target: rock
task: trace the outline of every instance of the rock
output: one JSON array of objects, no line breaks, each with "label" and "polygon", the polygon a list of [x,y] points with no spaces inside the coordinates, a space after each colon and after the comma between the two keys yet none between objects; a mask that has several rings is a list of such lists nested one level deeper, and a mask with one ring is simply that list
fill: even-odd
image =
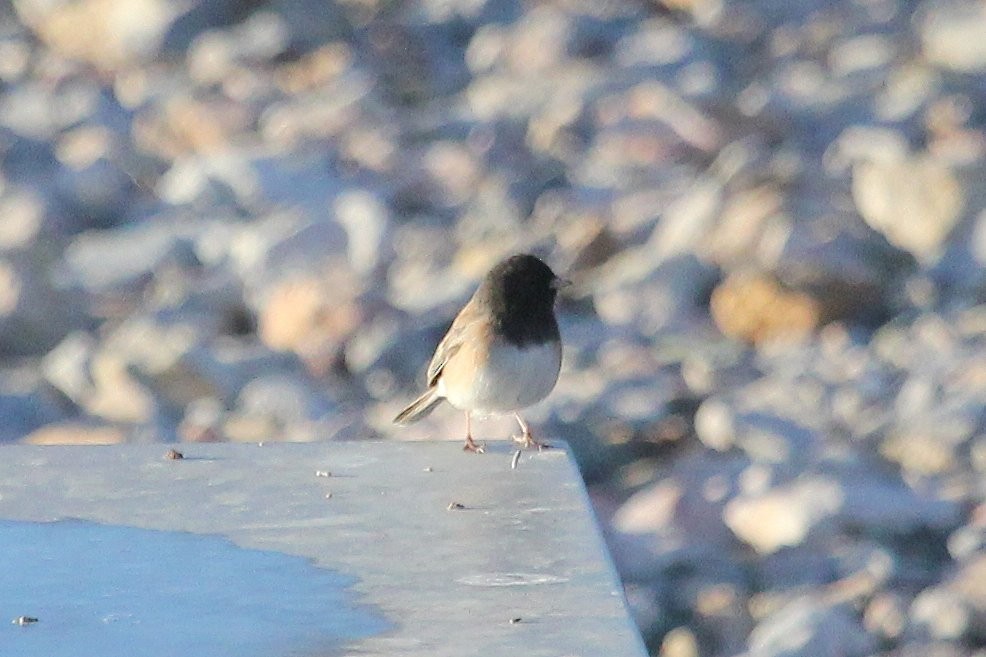
[{"label": "rock", "polygon": [[[337,138],[343,132],[347,138],[344,147],[347,153],[356,156],[356,162],[370,164],[372,169],[390,170],[389,164],[397,156],[393,126],[380,125],[375,121],[369,124],[354,123],[354,117],[362,114],[364,105],[379,103],[374,77],[368,72],[355,68],[346,68],[343,73],[333,73],[338,68],[347,67],[352,57],[350,48],[336,46],[323,63],[316,61],[304,69],[295,69],[288,80],[283,80],[280,84],[315,84],[317,91],[313,90],[290,100],[273,104],[260,119],[260,129],[265,142],[281,150],[300,146],[312,139]],[[318,70],[324,65],[329,71]],[[379,146],[380,152],[371,152]]]},{"label": "rock", "polygon": [[284,434],[283,427],[279,426],[272,417],[261,415],[250,415],[230,414],[223,423],[220,435],[230,441],[255,443],[279,440],[284,440]]},{"label": "rock", "polygon": [[175,413],[200,399],[207,398],[231,402],[250,378],[297,362],[253,345],[244,346],[236,339],[209,336],[210,326],[186,309],[180,315],[185,321],[169,319],[166,311],[154,316],[133,315],[110,332],[97,344],[89,335],[77,334],[67,339],[44,359],[44,372],[49,381],[77,404],[91,414],[112,421],[144,425],[157,420],[160,412]]},{"label": "rock", "polygon": [[696,634],[703,639],[704,646],[714,646],[719,654],[740,654],[754,625],[749,612],[749,593],[744,585],[720,581],[700,582],[700,578],[694,578],[699,581],[694,584],[694,601],[688,605],[696,614]]},{"label": "rock", "polygon": [[637,581],[647,581],[664,573],[691,572],[692,566],[709,579],[718,577],[739,586],[739,578],[724,555],[737,544],[733,536],[722,521],[723,508],[736,492],[739,473],[749,463],[744,459],[730,454],[707,460],[698,452],[674,462],[672,470],[662,472],[658,481],[640,489],[617,509],[609,523],[613,531],[609,538],[614,557],[624,577]]},{"label": "rock", "polygon": [[283,426],[289,424],[316,420],[330,413],[335,408],[328,398],[316,392],[311,384],[298,377],[285,374],[273,374],[259,377],[246,384],[241,391],[235,407],[237,411],[248,415],[269,417],[276,423]]},{"label": "rock", "polygon": [[986,567],[986,555],[978,554],[958,566],[943,584],[923,590],[913,601],[910,611],[910,619],[915,628],[924,632],[932,639],[956,641],[975,641],[986,635]]},{"label": "rock", "polygon": [[24,191],[14,191],[0,194],[0,216],[4,217],[0,225],[0,253],[7,251],[24,250],[30,247],[41,233],[45,217],[45,208],[40,198],[35,194]]},{"label": "rock", "polygon": [[218,400],[231,404],[249,382],[274,372],[290,372],[299,376],[303,374],[301,365],[295,357],[289,354],[275,352],[254,340],[237,338],[224,337],[195,346],[182,357],[186,367],[208,382]]},{"label": "rock", "polygon": [[111,290],[135,290],[144,287],[155,272],[166,265],[193,266],[197,264],[192,247],[195,225],[162,217],[159,221],[147,221],[129,227],[111,231],[91,231],[78,236],[65,248],[64,267],[59,273],[59,281],[64,288],[80,287],[90,292],[101,292]]},{"label": "rock", "polygon": [[692,255],[673,257],[655,266],[650,250],[645,246],[616,256],[599,268],[592,285],[593,303],[601,319],[609,325],[635,327],[642,335],[653,335],[672,326],[683,318],[694,314],[715,280],[715,272]]},{"label": "rock", "polygon": [[21,20],[33,29],[45,43],[68,58],[82,59],[104,69],[112,70],[152,60],[168,45],[184,48],[196,33],[209,26],[232,20],[239,4],[232,0],[204,3],[193,3],[179,7],[157,0],[94,0],[42,2],[35,0],[18,0],[13,4]]},{"label": "rock", "polygon": [[295,60],[283,63],[277,70],[276,79],[279,86],[287,93],[296,94],[326,86],[337,79],[348,70],[352,63],[353,52],[349,44],[341,41],[331,42],[304,54]]},{"label": "rock", "polygon": [[951,557],[958,561],[967,559],[977,554],[986,552],[986,505],[980,504],[970,512],[969,522],[954,531],[948,539],[947,546]]},{"label": "rock", "polygon": [[618,531],[629,534],[653,533],[673,528],[676,508],[683,494],[681,486],[671,481],[663,481],[633,495],[618,509],[611,522],[611,526]]},{"label": "rock", "polygon": [[365,317],[365,310],[359,299],[359,284],[346,270],[324,276],[297,278],[277,283],[270,290],[259,311],[258,333],[262,341],[272,349],[295,352],[314,372],[328,371],[334,364],[345,342],[358,328]]},{"label": "rock", "polygon": [[907,621],[907,605],[902,595],[889,592],[884,592],[875,596],[866,606],[864,613],[864,626],[869,633],[883,640],[896,640],[904,631]]},{"label": "rock", "polygon": [[49,349],[71,331],[82,326],[85,322],[80,299],[50,286],[50,273],[44,260],[29,253],[12,253],[0,258],[0,350],[12,355],[37,355]]},{"label": "rock", "polygon": [[[284,23],[291,38],[290,45],[301,52],[307,52],[320,45],[327,43],[353,40],[352,25],[342,3],[327,3],[320,0],[271,0],[263,4],[264,9],[274,13]],[[253,35],[248,31],[245,38],[249,38]]]},{"label": "rock", "polygon": [[184,415],[177,429],[178,436],[184,442],[215,442],[223,439],[222,428],[222,423],[225,417],[223,406],[217,399],[207,398],[201,398],[190,403],[186,406]]},{"label": "rock", "polygon": [[673,21],[660,18],[656,18],[642,22],[628,35],[620,39],[614,48],[614,56],[623,66],[644,65],[666,65],[685,60],[695,46],[695,40],[689,31],[682,28]]},{"label": "rock", "polygon": [[934,639],[957,641],[970,631],[970,618],[960,599],[950,591],[938,588],[923,591],[917,596],[911,606],[910,613],[911,622],[925,631]]},{"label": "rock", "polygon": [[698,643],[693,633],[687,627],[679,627],[666,634],[661,644],[659,653],[660,657],[699,657],[699,650]]},{"label": "rock", "polygon": [[843,131],[829,149],[828,155],[832,168],[841,172],[850,170],[854,163],[866,161],[887,162],[899,162],[907,159],[909,152],[908,140],[900,131],[889,128],[855,125]]},{"label": "rock", "polygon": [[941,66],[964,73],[974,73],[986,70],[986,9],[979,3],[967,0],[953,0],[945,2],[937,0],[923,4],[919,29],[924,55],[930,61]]},{"label": "rock", "polygon": [[423,317],[444,316],[448,325],[457,311],[477,286],[479,277],[486,272],[464,271],[463,265],[457,262],[450,263],[440,254],[450,252],[457,247],[446,231],[406,226],[398,230],[395,239],[406,245],[407,251],[416,257],[399,258],[389,267],[387,301],[396,308]]},{"label": "rock", "polygon": [[[91,112],[93,90],[82,88],[73,100],[69,94],[62,94],[60,99],[67,105],[65,113],[58,112],[51,101],[53,96],[50,87],[33,80],[14,87],[0,97],[0,125],[20,138],[13,148],[6,146],[5,150],[12,149],[14,157],[7,154],[4,163],[4,171],[14,179],[57,166],[52,142],[61,129],[75,121],[84,120]],[[17,145],[24,149],[23,158],[18,158]]]},{"label": "rock", "polygon": [[163,313],[157,316],[134,316],[122,324],[106,338],[93,362],[105,361],[111,373],[123,368],[132,383],[152,396],[155,403],[175,412],[200,399],[211,397],[230,404],[250,380],[273,369],[297,371],[299,363],[290,357],[273,353],[263,347],[233,338],[215,338],[209,334],[207,325],[201,321],[192,322],[193,317],[186,313],[181,319],[172,319]]},{"label": "rock", "polygon": [[61,422],[63,423],[48,424],[32,432],[23,438],[22,442],[26,444],[39,445],[107,445],[122,444],[127,442],[127,437],[123,430],[112,426],[87,424],[80,422]]},{"label": "rock", "polygon": [[[949,641],[934,641],[912,640],[902,644],[894,653],[902,657],[966,657],[970,654],[968,648]],[[971,654],[979,657],[975,652]]]},{"label": "rock", "polygon": [[300,275],[332,269],[339,257],[346,258],[347,238],[344,229],[334,221],[307,222],[300,214],[271,219],[262,226],[255,226],[245,230],[233,243],[232,248],[238,267],[243,273],[248,289],[262,290],[268,285]]},{"label": "rock", "polygon": [[828,60],[835,74],[846,76],[874,70],[886,71],[898,55],[898,47],[895,40],[884,35],[867,34],[846,39],[833,48]]},{"label": "rock", "polygon": [[949,585],[956,594],[969,615],[969,632],[968,636],[979,640],[986,635],[986,555],[979,553],[964,562]]},{"label": "rock", "polygon": [[334,389],[313,381],[296,368],[281,367],[279,372],[259,374],[244,384],[230,412],[216,414],[202,400],[195,405],[207,411],[193,418],[190,408],[184,424],[190,429],[205,427],[206,431],[201,433],[197,440],[214,440],[218,437],[241,442],[251,442],[276,440],[304,442],[335,439],[347,433],[346,428],[358,424],[354,419],[340,410],[332,396]]},{"label": "rock", "polygon": [[336,219],[345,229],[347,237],[347,252],[350,264],[357,273],[363,276],[370,275],[387,258],[389,245],[389,229],[392,221],[389,209],[374,195],[367,191],[347,190],[337,196],[333,204]]},{"label": "rock", "polygon": [[695,415],[695,430],[700,440],[707,446],[718,451],[727,451],[734,445],[736,432],[734,415],[729,405],[721,400],[715,399],[709,399],[702,403]]},{"label": "rock", "polygon": [[774,185],[765,185],[751,189],[744,189],[726,197],[716,224],[703,239],[702,249],[717,265],[730,270],[748,266],[752,254],[759,258],[764,250],[761,245],[769,242],[772,235],[789,228],[790,220],[784,215],[784,199],[780,191]]},{"label": "rock", "polygon": [[93,336],[84,332],[73,332],[67,336],[53,349],[46,354],[42,361],[42,370],[47,381],[77,405],[81,405],[92,391],[91,374],[89,368],[90,362],[98,344]]},{"label": "rock", "polygon": [[253,118],[248,107],[225,98],[200,99],[177,96],[161,103],[138,117],[134,124],[134,142],[142,149],[171,161],[171,168],[157,180],[157,190],[163,199],[175,204],[197,202],[202,204],[224,200],[229,191],[240,195],[235,199],[243,202],[254,200],[246,196],[257,183],[249,177],[248,158],[242,153],[228,150],[227,144],[250,130]]},{"label": "rock", "polygon": [[709,234],[719,216],[722,204],[723,191],[722,184],[718,180],[710,179],[699,184],[668,207],[649,241],[655,251],[654,255],[659,262],[672,257],[694,252],[697,245]]},{"label": "rock", "polygon": [[527,13],[514,24],[504,53],[506,65],[518,71],[544,71],[557,66],[565,60],[566,49],[573,36],[572,16],[551,6],[540,6]]},{"label": "rock", "polygon": [[931,476],[945,473],[956,468],[959,464],[958,460],[962,457],[961,450],[963,443],[973,436],[975,425],[960,419],[936,417],[917,424],[900,428],[887,437],[880,446],[880,453],[889,460],[898,463],[909,472],[924,476]]},{"label": "rock", "polygon": [[841,605],[830,606],[818,599],[804,598],[784,606],[759,623],[750,634],[748,652],[744,653],[745,657],[826,657],[837,654],[846,657],[863,657],[870,654],[877,648],[876,641],[864,631],[855,615],[847,606]]},{"label": "rock", "polygon": [[726,524],[738,537],[762,554],[769,554],[784,547],[801,545],[808,537],[810,532],[824,521],[833,518],[840,510],[844,501],[844,490],[837,481],[822,477],[806,477],[789,484],[771,489],[763,493],[736,497],[726,505],[723,517]]},{"label": "rock", "polygon": [[90,393],[80,403],[87,413],[107,421],[137,424],[149,424],[158,412],[158,405],[151,391],[132,376],[124,359],[118,355],[110,352],[98,352],[91,361],[90,368],[93,385]]},{"label": "rock", "polygon": [[31,58],[31,46],[28,42],[25,34],[5,34],[0,43],[0,80],[11,86],[22,81],[27,75]]},{"label": "rock", "polygon": [[291,32],[281,16],[267,11],[258,11],[233,28],[222,30],[209,30],[197,36],[189,47],[187,59],[189,74],[201,85],[220,84],[237,73],[239,67],[255,67],[267,64],[284,53],[290,44]]},{"label": "rock", "polygon": [[37,372],[27,367],[0,369],[0,417],[4,418],[0,426],[0,444],[18,440],[47,423],[59,420],[65,415],[65,409],[61,408],[56,397],[44,385]]},{"label": "rock", "polygon": [[749,395],[743,395],[731,403],[741,409],[738,413],[724,401],[717,398],[711,398],[700,406],[695,419],[697,433],[704,444],[723,452],[737,445],[755,462],[792,465],[802,462],[810,462],[817,452],[822,442],[810,427],[805,426],[783,414],[767,409],[750,408]]},{"label": "rock", "polygon": [[840,595],[842,599],[857,599],[872,595],[877,590],[883,589],[900,573],[902,561],[893,549],[875,541],[859,540],[836,555],[835,564],[838,578],[829,591],[834,595]]},{"label": "rock", "polygon": [[823,318],[821,304],[811,296],[802,292],[786,289],[774,278],[768,275],[749,273],[732,274],[714,289],[710,302],[710,311],[718,327],[725,335],[758,344],[766,342],[803,340],[820,326]]},{"label": "rock", "polygon": [[559,236],[560,245],[564,252],[572,254],[571,261],[566,269],[564,276],[578,286],[577,280],[585,277],[596,268],[604,264],[621,251],[621,246],[615,235],[599,217],[571,217],[564,225],[563,234]]},{"label": "rock", "polygon": [[748,351],[745,346],[730,340],[711,340],[706,337],[699,338],[695,335],[696,339],[685,339],[685,354],[681,363],[681,377],[688,390],[698,399],[707,398],[722,390],[738,389],[760,377],[762,373],[755,368],[752,359],[753,354]]},{"label": "rock", "polygon": [[73,130],[59,138],[56,154],[62,166],[58,169],[54,182],[54,190],[61,204],[74,218],[77,230],[111,227],[123,222],[127,217],[139,193],[138,186],[134,179],[135,170],[139,170],[138,157],[107,127],[92,126]]},{"label": "rock", "polygon": [[925,155],[901,160],[873,160],[860,162],[853,168],[852,183],[853,198],[860,214],[870,227],[885,236],[890,243],[912,254],[921,261],[934,262],[942,251],[949,235],[962,214],[964,203],[964,192],[952,172],[943,164]]}]

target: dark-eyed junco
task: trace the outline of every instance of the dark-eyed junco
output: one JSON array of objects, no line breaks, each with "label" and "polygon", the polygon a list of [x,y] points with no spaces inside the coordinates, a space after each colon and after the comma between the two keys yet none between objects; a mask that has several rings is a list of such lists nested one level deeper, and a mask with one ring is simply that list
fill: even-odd
[{"label": "dark-eyed junco", "polygon": [[557,290],[567,282],[556,276],[548,266],[534,255],[513,255],[498,264],[487,274],[469,301],[457,315],[447,333],[439,344],[427,370],[428,389],[393,419],[396,424],[409,424],[425,416],[445,398],[456,408],[466,412],[466,438],[464,450],[480,452],[484,449],[474,441],[471,434],[471,414],[490,415],[513,413],[523,433],[513,438],[527,447],[540,446],[518,412],[544,399],[554,387],[560,370],[562,351],[559,331],[553,308]]}]

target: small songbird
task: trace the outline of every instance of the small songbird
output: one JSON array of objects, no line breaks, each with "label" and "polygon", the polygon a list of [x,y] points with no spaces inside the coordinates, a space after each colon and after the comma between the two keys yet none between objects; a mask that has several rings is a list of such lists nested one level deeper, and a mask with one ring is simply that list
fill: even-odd
[{"label": "small songbird", "polygon": [[527,447],[541,447],[518,412],[544,399],[555,386],[561,366],[562,350],[559,330],[553,308],[558,288],[568,284],[535,256],[523,254],[509,257],[498,264],[487,274],[472,297],[455,318],[449,330],[439,344],[427,370],[428,389],[395,417],[394,422],[401,425],[411,424],[429,413],[444,399],[466,413],[466,438],[463,450],[482,453],[483,447],[475,442],[471,434],[471,414],[492,415],[513,413],[523,433],[513,439]]}]

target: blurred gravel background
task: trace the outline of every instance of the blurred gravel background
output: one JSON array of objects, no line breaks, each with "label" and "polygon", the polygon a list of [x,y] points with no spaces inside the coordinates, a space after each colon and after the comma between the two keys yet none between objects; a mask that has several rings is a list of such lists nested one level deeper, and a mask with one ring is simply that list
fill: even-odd
[{"label": "blurred gravel background", "polygon": [[[422,386],[426,361],[454,313],[492,262],[513,251],[533,250],[577,284],[559,306],[567,358],[557,391],[530,417],[544,438],[565,438],[575,450],[642,631],[655,655],[677,656],[944,657],[986,654],[986,2],[967,0],[623,0],[249,0],[0,0],[0,441],[44,444],[141,442],[462,438],[462,416],[447,408],[405,431],[390,426],[390,418]],[[479,423],[480,439],[506,438],[511,421]]]}]

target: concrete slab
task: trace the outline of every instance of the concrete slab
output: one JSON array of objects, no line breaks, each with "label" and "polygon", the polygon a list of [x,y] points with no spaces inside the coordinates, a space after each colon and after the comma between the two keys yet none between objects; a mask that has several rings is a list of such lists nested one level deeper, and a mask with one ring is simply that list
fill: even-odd
[{"label": "concrete slab", "polygon": [[[314,615],[298,612],[279,621],[289,627],[297,620],[299,637],[326,634],[324,642],[275,641],[277,647],[250,652],[256,641],[211,652],[218,655],[324,655],[451,656],[640,657],[647,654],[626,610],[621,587],[608,558],[571,455],[565,448],[524,453],[513,470],[511,445],[491,443],[487,455],[464,454],[455,443],[346,443],[238,445],[224,444],[181,444],[184,460],[165,460],[167,446],[57,447],[7,446],[0,448],[0,520],[42,522],[75,519],[119,527],[225,537],[229,550],[264,550],[303,558],[343,576],[353,603],[371,619],[335,641]],[[5,635],[30,648],[32,634],[59,632],[59,618],[42,618],[29,626],[6,624],[20,615],[32,615],[30,577],[0,592],[0,646]],[[174,578],[194,582],[199,593],[256,579],[263,569],[281,572],[281,565],[240,566],[216,579],[203,576],[220,570],[201,555],[216,550],[192,542],[182,549],[184,568]],[[270,600],[251,607],[257,613],[282,611],[285,603],[276,595],[294,589],[282,583],[268,583]],[[117,540],[129,546],[146,541],[167,543],[163,534],[139,538],[122,534]],[[234,603],[220,602],[218,615],[192,621],[224,625],[222,609]],[[18,523],[0,523],[0,536],[11,533]],[[71,644],[66,655],[99,646]],[[167,637],[153,636],[146,639],[163,645],[168,655]],[[121,551],[121,558],[134,558],[135,548]],[[156,599],[155,585],[148,585],[147,598]],[[310,598],[303,588],[287,596]],[[219,563],[233,563],[221,548]],[[47,556],[47,569],[62,557]]]}]

